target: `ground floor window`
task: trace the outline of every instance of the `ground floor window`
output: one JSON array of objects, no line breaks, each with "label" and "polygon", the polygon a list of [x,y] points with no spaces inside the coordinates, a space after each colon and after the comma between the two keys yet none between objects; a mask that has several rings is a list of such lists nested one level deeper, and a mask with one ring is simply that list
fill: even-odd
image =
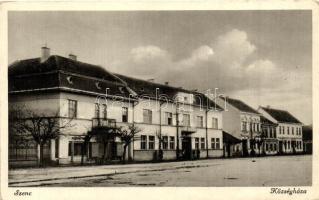
[{"label": "ground floor window", "polygon": [[216,149],[216,147],[215,138],[211,138],[211,147],[212,149]]},{"label": "ground floor window", "polygon": [[174,136],[170,136],[170,149],[175,149],[175,137]]},{"label": "ground floor window", "polygon": [[201,149],[205,149],[205,138],[201,138]]},{"label": "ground floor window", "polygon": [[147,149],[146,148],[146,145],[147,139],[146,135],[141,135],[141,144],[140,142],[141,147],[139,147],[143,150]]},{"label": "ground floor window", "polygon": [[220,149],[220,138],[216,138],[216,149]]},{"label": "ground floor window", "polygon": [[[70,156],[74,155],[72,156],[80,156],[82,155],[82,147],[83,143],[79,142],[71,142],[70,140],[68,150],[68,155]],[[83,152],[84,154],[85,155],[86,155],[86,151]],[[72,145],[73,143],[73,147],[72,149]],[[73,153],[72,155],[72,151],[73,149]]]},{"label": "ground floor window", "polygon": [[154,149],[155,145],[155,136],[149,136],[149,149]]},{"label": "ground floor window", "polygon": [[166,150],[168,149],[168,136],[163,136],[163,149]]},{"label": "ground floor window", "polygon": [[199,149],[199,138],[196,137],[195,140],[195,149]]}]

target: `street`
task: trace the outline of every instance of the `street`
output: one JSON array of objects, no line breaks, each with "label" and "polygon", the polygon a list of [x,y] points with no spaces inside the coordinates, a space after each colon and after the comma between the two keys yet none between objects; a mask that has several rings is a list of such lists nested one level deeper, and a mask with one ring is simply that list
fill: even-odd
[{"label": "street", "polygon": [[153,186],[204,186],[202,187],[214,186],[308,186],[312,184],[312,156],[306,156],[284,156],[270,157],[250,158],[216,159],[178,162],[155,163],[139,164],[117,165],[91,166],[75,167],[60,167],[40,169],[17,169],[9,171],[9,186],[33,186],[76,187],[98,187]]}]

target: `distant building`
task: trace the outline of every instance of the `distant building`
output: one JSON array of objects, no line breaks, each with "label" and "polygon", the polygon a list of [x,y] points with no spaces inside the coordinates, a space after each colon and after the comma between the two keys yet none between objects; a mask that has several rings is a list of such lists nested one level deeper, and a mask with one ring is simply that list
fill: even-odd
[{"label": "distant building", "polygon": [[245,103],[240,100],[232,98],[226,97],[221,97],[215,102],[224,109],[223,114],[223,129],[234,137],[242,141],[240,144],[232,145],[233,150],[232,151],[234,156],[239,155],[245,156],[259,154],[261,146],[259,146],[261,139],[261,123],[260,119],[261,115],[254,109],[249,106]]},{"label": "distant building", "polygon": [[[73,129],[61,133],[57,139],[51,141],[46,145],[44,155],[47,160],[63,164],[80,162],[82,152],[83,138],[88,132],[104,127],[121,126],[126,127],[133,123],[142,130],[128,147],[127,158],[138,161],[154,160],[162,149],[164,160],[205,158],[212,157],[219,157],[223,156],[222,117],[222,108],[218,106],[201,93],[170,86],[111,73],[101,67],[78,61],[75,55],[70,55],[69,58],[55,55],[51,56],[49,48],[43,47],[41,58],[36,58],[17,61],[9,66],[9,109],[23,105],[35,112],[50,114],[58,111],[60,119],[72,119]],[[19,162],[30,162],[36,160],[38,156],[38,148],[32,140],[26,142],[22,145],[17,141],[10,141],[9,155],[10,163]],[[104,149],[97,140],[93,137],[84,153],[86,162],[92,162],[102,157]],[[111,138],[107,143],[106,158],[112,160],[118,159],[123,153],[123,142],[118,138]]]},{"label": "distant building", "polygon": [[269,155],[274,155],[278,153],[278,142],[276,129],[278,125],[279,124],[274,123],[266,118],[262,116],[261,117],[261,121],[262,137],[261,135],[262,141],[262,154]]},{"label": "distant building", "polygon": [[276,109],[268,107],[259,107],[258,110],[263,116],[272,122],[278,125],[276,129],[276,134],[278,141],[278,153],[281,154],[286,154],[299,153],[303,152],[302,131],[302,123],[291,114],[288,111]]},{"label": "distant building", "polygon": [[313,144],[312,145],[313,137],[313,130],[312,125],[308,125],[310,126],[304,126],[302,127],[303,141],[304,153],[308,154],[312,154]]}]

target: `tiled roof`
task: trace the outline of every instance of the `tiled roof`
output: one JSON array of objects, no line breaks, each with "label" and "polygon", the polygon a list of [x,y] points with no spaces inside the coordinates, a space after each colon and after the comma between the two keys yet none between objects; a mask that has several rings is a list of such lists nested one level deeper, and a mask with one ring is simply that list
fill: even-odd
[{"label": "tiled roof", "polygon": [[206,97],[207,96],[203,94],[198,92],[188,90],[181,88],[171,86],[143,80],[118,74],[114,74],[118,77],[127,83],[128,86],[140,96],[142,96],[154,98],[162,96],[167,97],[169,100],[174,101],[178,92],[188,93],[189,94],[193,94],[194,96],[194,104],[200,106],[206,107],[208,104],[208,107],[215,107],[216,105],[216,108],[222,110],[222,108],[218,106],[215,102]]},{"label": "tiled roof", "polygon": [[262,124],[276,125],[278,124],[274,123],[263,116],[261,116],[260,119]]},{"label": "tiled roof", "polygon": [[279,122],[296,123],[302,123],[297,119],[291,114],[288,111],[276,109],[265,107],[260,107],[276,120]]},{"label": "tiled roof", "polygon": [[174,100],[175,96],[178,92],[182,92],[189,93],[194,95],[194,104],[199,105],[213,107],[222,110],[222,108],[218,106],[211,100],[207,98],[204,94],[166,85],[143,80],[109,72],[102,67],[81,62],[60,56],[52,55],[45,62],[41,63],[39,58],[23,60],[15,62],[9,66],[9,92],[25,90],[31,90],[51,88],[63,88],[76,91],[84,91],[102,94],[105,94],[107,87],[108,89],[108,94],[118,96],[130,97],[130,94],[146,95],[152,98],[156,98],[156,90],[158,93],[157,95],[165,96],[170,100]]},{"label": "tiled roof", "polygon": [[[252,108],[240,100],[227,97],[226,98],[226,102],[239,110],[243,112],[253,113],[255,114],[259,114],[256,110]],[[222,98],[224,101],[225,99],[225,97],[219,97]]]}]

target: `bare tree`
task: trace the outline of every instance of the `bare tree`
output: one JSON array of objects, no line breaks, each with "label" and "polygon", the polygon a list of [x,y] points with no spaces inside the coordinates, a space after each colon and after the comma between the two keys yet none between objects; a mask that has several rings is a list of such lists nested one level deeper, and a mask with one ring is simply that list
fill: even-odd
[{"label": "bare tree", "polygon": [[163,139],[162,135],[156,131],[156,137],[158,138],[159,144],[159,150],[157,158],[160,162],[161,161],[163,160],[163,152],[162,148],[164,140]]},{"label": "bare tree", "polygon": [[59,116],[59,112],[54,112],[51,116],[47,114],[42,113],[38,113],[34,111],[23,106],[17,106],[13,109],[10,109],[9,116],[9,129],[10,133],[9,134],[11,138],[18,137],[26,138],[31,136],[40,148],[40,158],[38,158],[39,164],[42,167],[44,163],[44,147],[51,139],[55,139],[60,135],[62,130],[71,127],[71,123],[72,119],[64,119]]},{"label": "bare tree", "polygon": [[119,136],[124,144],[123,149],[122,160],[124,164],[126,162],[125,157],[127,149],[128,146],[132,143],[134,138],[138,139],[135,137],[141,130],[140,128],[132,124],[133,125],[128,125],[130,126],[126,129],[122,127],[119,127],[117,131],[117,136]]}]

